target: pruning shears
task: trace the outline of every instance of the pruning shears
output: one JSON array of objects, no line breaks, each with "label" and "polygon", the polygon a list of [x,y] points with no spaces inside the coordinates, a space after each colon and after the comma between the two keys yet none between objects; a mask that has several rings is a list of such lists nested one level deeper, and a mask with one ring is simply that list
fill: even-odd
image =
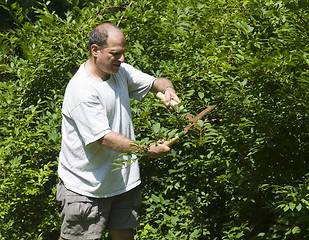
[{"label": "pruning shears", "polygon": [[[187,114],[185,118],[189,120],[190,121],[188,125],[184,128],[184,130],[176,134],[171,140],[167,141],[164,142],[163,145],[170,146],[175,143],[188,132],[191,127],[196,126],[200,129],[200,125],[199,127],[197,123],[199,119],[200,120],[212,110],[217,106],[215,105],[213,105],[208,107],[202,111],[197,115],[193,118],[190,113]],[[161,92],[159,92],[155,95],[160,99],[163,100],[165,99],[165,95]],[[177,102],[171,100],[170,104],[173,106],[173,105],[177,105]]]}]

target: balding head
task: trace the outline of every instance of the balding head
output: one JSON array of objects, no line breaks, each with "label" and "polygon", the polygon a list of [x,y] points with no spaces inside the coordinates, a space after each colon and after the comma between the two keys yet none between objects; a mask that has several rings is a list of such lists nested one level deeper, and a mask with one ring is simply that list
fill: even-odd
[{"label": "balding head", "polygon": [[112,33],[118,32],[116,33],[123,35],[122,31],[115,25],[114,24],[109,22],[106,22],[99,25],[92,29],[91,33],[90,31],[89,41],[89,45],[90,55],[91,53],[91,47],[94,43],[95,44],[100,48],[102,49],[106,47],[107,43],[108,36]]}]

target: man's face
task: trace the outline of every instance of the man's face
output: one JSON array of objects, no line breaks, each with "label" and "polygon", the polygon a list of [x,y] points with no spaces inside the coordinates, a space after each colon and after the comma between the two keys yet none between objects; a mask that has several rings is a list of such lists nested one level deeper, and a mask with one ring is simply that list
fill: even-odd
[{"label": "man's face", "polygon": [[125,39],[121,31],[111,31],[107,39],[107,45],[102,49],[98,50],[96,57],[96,64],[98,68],[98,70],[102,76],[108,76],[108,78],[110,74],[114,74],[118,72],[120,65],[124,62],[125,44]]}]

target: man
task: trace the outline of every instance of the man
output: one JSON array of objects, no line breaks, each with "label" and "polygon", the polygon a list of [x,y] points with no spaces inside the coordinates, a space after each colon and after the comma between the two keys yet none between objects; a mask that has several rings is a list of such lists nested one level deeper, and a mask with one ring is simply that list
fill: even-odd
[{"label": "man", "polygon": [[[140,180],[139,169],[137,160],[132,161],[122,153],[136,150],[136,146],[133,144],[134,134],[129,98],[142,100],[150,90],[154,92],[164,92],[166,99],[162,102],[168,107],[170,100],[180,102],[169,80],[162,78],[155,78],[136,69],[129,65],[124,63],[125,43],[125,38],[121,30],[116,26],[110,23],[102,23],[91,31],[89,39],[90,59],[81,65],[75,76],[71,79],[66,89],[62,110],[63,119],[62,124],[62,142],[58,170],[60,180],[57,191],[57,199],[62,202],[63,211],[61,216],[62,224],[60,239],[99,239],[105,230],[108,230],[113,240],[132,240],[134,235],[133,229],[139,227],[137,211],[141,201],[141,196],[139,188]],[[154,158],[164,157],[171,149],[163,144],[156,144],[148,147],[147,155]],[[121,170],[115,170],[114,160],[122,158],[125,163]]]}]

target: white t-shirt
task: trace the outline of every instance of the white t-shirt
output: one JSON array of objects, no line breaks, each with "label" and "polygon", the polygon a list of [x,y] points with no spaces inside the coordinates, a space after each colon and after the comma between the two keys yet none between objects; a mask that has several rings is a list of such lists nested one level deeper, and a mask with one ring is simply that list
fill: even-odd
[{"label": "white t-shirt", "polygon": [[[150,89],[155,78],[138,70],[127,64],[122,63],[118,73],[111,75],[110,79],[106,81],[100,81],[92,77],[85,71],[85,62],[70,81],[66,89],[62,109],[62,141],[58,169],[58,173],[67,188],[80,194],[92,197],[108,197],[120,194],[130,190],[139,185],[141,183],[138,162],[137,160],[123,166],[115,165],[115,160],[121,158],[128,161],[128,157],[99,145],[96,141],[111,131],[119,133],[133,140],[135,139],[129,98],[137,99],[141,101],[146,95]],[[122,168],[117,170],[114,168]]]}]

